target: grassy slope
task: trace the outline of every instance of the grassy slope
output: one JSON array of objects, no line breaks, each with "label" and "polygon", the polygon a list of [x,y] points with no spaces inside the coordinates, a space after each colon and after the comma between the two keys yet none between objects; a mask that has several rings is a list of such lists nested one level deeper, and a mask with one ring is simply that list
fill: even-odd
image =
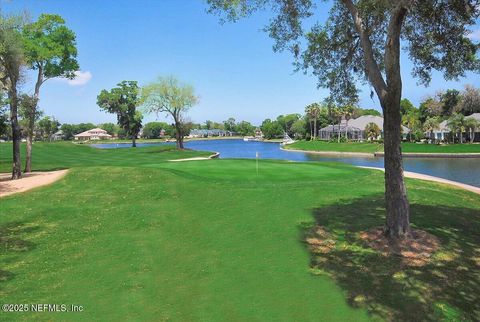
[{"label": "grassy slope", "polygon": [[[328,274],[312,275],[309,271],[310,256],[301,242],[302,234],[314,221],[320,209],[326,210],[326,215],[316,219],[344,240],[346,233],[382,224],[382,174],[338,164],[261,161],[259,175],[255,175],[255,162],[251,160],[221,160],[175,163],[159,163],[159,153],[147,153],[139,149],[122,152],[118,150],[102,153],[92,150],[78,152],[78,156],[89,160],[93,167],[75,167],[68,176],[56,184],[27,193],[2,199],[0,222],[1,251],[0,296],[4,303],[64,303],[85,305],[85,312],[68,315],[69,320],[147,320],[204,321],[243,320],[271,321],[364,320],[368,318],[364,309],[354,309],[358,304],[351,300],[361,292],[367,296],[369,310],[381,317],[388,317],[396,312],[407,312],[408,317],[439,318],[446,315],[476,317],[480,279],[473,260],[450,260],[461,248],[467,258],[479,256],[480,202],[477,195],[457,190],[449,190],[437,184],[407,180],[413,208],[412,220],[442,238],[448,263],[421,269],[403,269],[408,280],[392,283],[391,273],[380,272],[385,288],[378,290],[378,277],[356,267],[368,258],[364,268],[387,262],[383,259],[365,257],[363,253],[349,254],[350,262],[333,261],[331,266],[321,268]],[[37,168],[52,168],[53,148],[57,158],[76,163],[65,157],[78,151],[45,145],[43,154],[37,153]],[[61,313],[26,314],[0,313],[0,319],[66,319]],[[421,303],[418,298],[426,283],[427,287],[442,285],[443,291]],[[452,275],[460,264],[467,270]],[[104,163],[116,165],[107,167],[95,167]],[[422,276],[431,276],[429,281],[423,281]]]},{"label": "grassy slope", "polygon": [[[373,153],[379,151],[383,151],[383,146],[378,144],[370,143],[358,143],[354,142],[344,143],[333,143],[322,141],[300,141],[284,147],[288,149],[295,149],[308,151],[351,152]],[[423,144],[409,143],[405,142],[401,144],[403,153],[480,153],[480,144],[457,144],[443,145]]]}]

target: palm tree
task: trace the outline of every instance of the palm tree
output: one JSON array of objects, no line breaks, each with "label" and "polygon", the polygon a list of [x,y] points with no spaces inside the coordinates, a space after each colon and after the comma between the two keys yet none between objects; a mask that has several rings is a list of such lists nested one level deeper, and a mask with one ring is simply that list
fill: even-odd
[{"label": "palm tree", "polygon": [[312,111],[311,104],[305,107],[305,113],[307,117],[309,122],[310,134],[310,139],[314,138],[313,137],[312,117]]},{"label": "palm tree", "polygon": [[345,132],[345,136],[348,140],[348,123],[349,119],[351,119],[354,113],[354,109],[353,106],[349,105],[343,107],[342,112],[344,119],[345,117],[346,123]]},{"label": "palm tree", "polygon": [[381,131],[378,125],[372,122],[371,122],[367,124],[365,128],[365,132],[368,139],[374,140],[380,135]]},{"label": "palm tree", "polygon": [[[337,107],[330,107],[329,113],[331,118],[333,122],[338,122],[338,132],[337,134],[338,142],[340,142],[340,127],[341,123],[342,113],[341,109]],[[334,130],[334,126],[332,123],[333,128]]]},{"label": "palm tree", "polygon": [[449,119],[447,123],[452,132],[456,133],[460,132],[460,142],[462,145],[463,141],[463,132],[464,132],[466,128],[465,123],[466,120],[464,115],[459,113],[454,113]]},{"label": "palm tree", "polygon": [[413,112],[411,112],[402,116],[402,124],[406,126],[410,131],[408,135],[409,135],[409,141],[412,141],[412,135],[413,129],[415,129],[419,127],[420,121],[417,114]]},{"label": "palm tree", "polygon": [[319,103],[312,103],[306,107],[306,111],[307,115],[309,115],[310,120],[313,120],[314,127],[313,128],[313,140],[317,139],[316,138],[317,132],[317,122],[318,118],[320,115],[321,111],[321,107]]},{"label": "palm tree", "polygon": [[470,138],[470,142],[472,143],[474,142],[475,134],[475,130],[478,128],[480,128],[480,122],[473,118],[474,117],[470,117],[465,119],[465,127],[466,129],[469,133]]},{"label": "palm tree", "polygon": [[434,140],[433,133],[435,130],[439,129],[440,122],[438,117],[431,117],[427,118],[423,125],[423,130],[426,132],[430,133],[430,139],[433,140]]}]

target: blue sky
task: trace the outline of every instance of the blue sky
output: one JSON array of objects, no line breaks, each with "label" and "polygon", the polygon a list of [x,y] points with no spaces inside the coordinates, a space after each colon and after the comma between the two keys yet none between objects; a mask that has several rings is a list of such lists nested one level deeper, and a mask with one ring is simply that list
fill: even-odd
[{"label": "blue sky", "polygon": [[[221,121],[233,116],[237,121],[246,120],[258,125],[264,118],[274,118],[280,114],[303,112],[305,106],[312,102],[321,100],[328,95],[328,90],[316,88],[316,79],[312,76],[294,72],[290,53],[274,53],[272,49],[273,41],[261,29],[268,21],[268,13],[259,13],[235,23],[220,25],[218,17],[206,13],[206,4],[200,0],[151,0],[127,1],[44,0],[40,1],[0,0],[3,12],[18,12],[26,9],[34,20],[42,13],[55,13],[61,15],[69,26],[77,35],[78,57],[83,77],[73,84],[63,80],[49,80],[42,88],[40,105],[47,115],[53,115],[63,123],[90,122],[94,123],[115,122],[115,116],[102,112],[96,104],[96,97],[102,89],[110,89],[123,80],[137,80],[141,85],[153,80],[158,76],[174,75],[183,81],[193,84],[201,102],[188,113],[192,121],[201,122],[206,120]],[[480,85],[480,75],[470,73],[458,82],[447,82],[436,72],[429,87],[417,86],[417,82],[410,77],[411,64],[403,54],[403,96],[409,99],[416,105],[427,95],[443,89],[452,88],[462,89],[464,84]],[[360,107],[380,109],[377,98],[371,101],[368,88],[361,94]],[[31,92],[33,86],[28,81],[24,86],[24,91]],[[155,120],[156,115],[146,116],[145,122]],[[480,39],[480,28],[478,24],[474,29]]]}]

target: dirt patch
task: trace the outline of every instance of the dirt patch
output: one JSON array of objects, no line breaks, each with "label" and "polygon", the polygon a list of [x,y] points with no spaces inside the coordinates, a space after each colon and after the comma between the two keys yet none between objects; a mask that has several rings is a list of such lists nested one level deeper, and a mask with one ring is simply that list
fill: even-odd
[{"label": "dirt patch", "polygon": [[313,254],[325,254],[331,252],[334,248],[336,244],[335,237],[333,234],[327,231],[321,226],[316,226],[308,232],[305,237],[305,241],[307,244],[310,250]]},{"label": "dirt patch", "polygon": [[8,196],[9,195],[22,192],[27,191],[31,189],[50,184],[62,178],[69,170],[58,170],[60,171],[39,172],[35,172],[24,174],[22,178],[15,180],[11,180],[11,173],[0,173],[0,197]]},{"label": "dirt patch", "polygon": [[410,266],[424,266],[429,262],[434,252],[439,249],[440,243],[438,238],[422,230],[412,230],[411,234],[411,238],[393,241],[386,238],[383,232],[383,228],[379,227],[368,231],[361,232],[359,235],[360,239],[365,242],[367,246],[379,252],[385,256],[400,256],[403,264]]},{"label": "dirt patch", "polygon": [[[422,230],[412,230],[411,234],[411,238],[403,240],[391,241],[383,234],[383,228],[379,227],[368,231],[363,231],[358,234],[359,240],[364,243],[364,246],[372,249],[384,256],[399,256],[403,265],[420,267],[425,265],[430,262],[431,257],[438,249],[440,245],[438,238]],[[312,254],[327,254],[334,251],[337,243],[335,236],[323,227],[317,225],[307,232],[304,239],[308,247]]]}]

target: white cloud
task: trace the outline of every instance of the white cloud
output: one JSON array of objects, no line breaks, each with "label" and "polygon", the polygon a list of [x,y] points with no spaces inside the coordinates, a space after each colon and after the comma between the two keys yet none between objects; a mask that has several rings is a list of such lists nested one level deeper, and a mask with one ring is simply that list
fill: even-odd
[{"label": "white cloud", "polygon": [[478,29],[476,30],[471,32],[466,36],[472,40],[480,40],[480,29]]},{"label": "white cloud", "polygon": [[71,86],[80,86],[84,85],[88,82],[89,82],[92,77],[92,75],[90,71],[86,71],[84,72],[80,71],[76,71],[75,74],[76,75],[74,79],[67,79],[67,83]]}]

